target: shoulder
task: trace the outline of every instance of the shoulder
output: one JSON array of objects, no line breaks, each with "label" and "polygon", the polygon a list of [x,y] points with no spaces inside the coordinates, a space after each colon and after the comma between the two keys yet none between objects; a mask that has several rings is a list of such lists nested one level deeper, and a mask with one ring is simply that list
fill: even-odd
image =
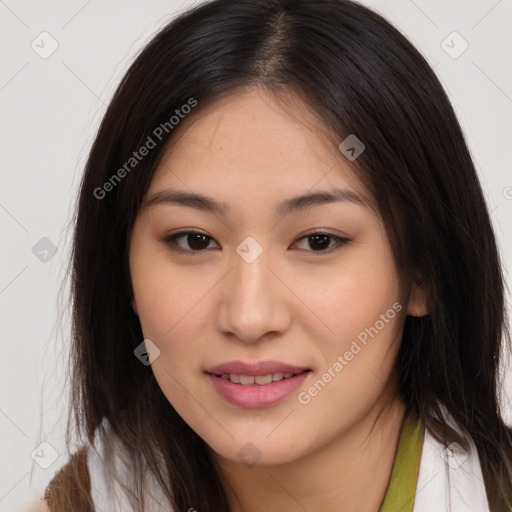
[{"label": "shoulder", "polygon": [[90,480],[87,462],[87,448],[84,446],[70,456],[69,460],[55,475],[46,488],[43,501],[36,504],[36,508],[31,509],[26,512],[61,512],[68,511],[71,504],[72,510],[78,512],[88,512],[93,509],[93,503],[90,494]]}]

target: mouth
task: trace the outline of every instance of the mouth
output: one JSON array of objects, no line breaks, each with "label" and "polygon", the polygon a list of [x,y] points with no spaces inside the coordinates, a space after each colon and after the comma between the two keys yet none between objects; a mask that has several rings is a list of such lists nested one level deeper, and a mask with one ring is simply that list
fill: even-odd
[{"label": "mouth", "polygon": [[205,372],[217,393],[227,402],[237,407],[250,408],[268,407],[276,404],[294,392],[304,381],[313,370],[310,368],[294,366],[274,361],[264,361],[256,363],[247,363],[239,361],[235,361],[216,366]]}]

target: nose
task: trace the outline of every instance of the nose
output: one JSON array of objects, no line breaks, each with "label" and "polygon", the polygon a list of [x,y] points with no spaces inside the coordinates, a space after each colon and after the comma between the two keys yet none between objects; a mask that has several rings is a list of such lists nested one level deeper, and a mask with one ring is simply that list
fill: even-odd
[{"label": "nose", "polygon": [[239,340],[248,343],[253,343],[266,336],[276,336],[285,332],[289,327],[291,320],[291,314],[289,301],[292,295],[286,285],[286,278],[275,269],[264,251],[255,261],[249,263],[236,253],[233,258],[233,267],[223,280],[222,286],[220,307],[218,313],[218,328],[224,335],[234,337]]}]

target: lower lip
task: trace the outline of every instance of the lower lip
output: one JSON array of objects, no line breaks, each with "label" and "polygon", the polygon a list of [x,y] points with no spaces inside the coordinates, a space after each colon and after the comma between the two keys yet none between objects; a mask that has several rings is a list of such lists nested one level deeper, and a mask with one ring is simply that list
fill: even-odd
[{"label": "lower lip", "polygon": [[247,408],[256,408],[274,405],[297,389],[307,377],[310,371],[306,371],[293,377],[263,385],[254,384],[248,385],[236,384],[219,376],[208,374],[217,392],[227,401],[235,406]]}]

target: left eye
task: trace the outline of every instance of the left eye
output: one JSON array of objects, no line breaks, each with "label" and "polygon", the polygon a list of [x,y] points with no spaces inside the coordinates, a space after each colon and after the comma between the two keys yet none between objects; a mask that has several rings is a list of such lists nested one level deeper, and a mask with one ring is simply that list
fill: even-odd
[{"label": "left eye", "polygon": [[[172,251],[184,253],[199,253],[209,248],[209,241],[213,241],[213,238],[205,234],[198,232],[181,232],[176,234],[167,236],[163,238],[163,242],[170,246]],[[335,241],[339,248],[352,240],[340,237],[332,234],[316,232],[304,236],[298,239],[298,241],[305,240],[313,250],[309,252],[332,252],[331,250],[327,251],[326,249],[332,249],[330,242]],[[188,244],[189,248],[184,247],[178,243],[182,239]]]},{"label": "left eye", "polygon": [[[317,247],[317,249],[313,249],[313,252],[332,252],[331,250],[327,251],[324,249],[330,249],[335,250],[346,244],[352,240],[347,238],[343,238],[332,234],[326,233],[313,233],[304,236],[297,240],[307,240],[307,242],[311,248]],[[333,249],[329,242],[333,240],[336,242]]]}]

